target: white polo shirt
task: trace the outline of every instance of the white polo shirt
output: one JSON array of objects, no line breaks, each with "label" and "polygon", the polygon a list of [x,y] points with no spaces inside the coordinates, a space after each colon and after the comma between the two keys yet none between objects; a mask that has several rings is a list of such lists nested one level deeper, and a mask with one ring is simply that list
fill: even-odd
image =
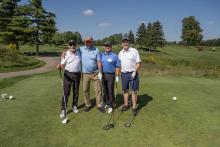
[{"label": "white polo shirt", "polygon": [[129,72],[133,72],[135,70],[136,66],[137,63],[141,62],[141,60],[138,52],[135,48],[129,47],[129,49],[127,50],[123,49],[119,52],[119,56],[118,56],[121,63],[121,71],[125,73]]},{"label": "white polo shirt", "polygon": [[68,50],[66,53],[66,56],[65,54],[64,58],[61,59],[61,64],[64,65],[65,65],[65,70],[69,71],[70,72],[80,72],[81,70],[81,56],[79,52],[77,51],[74,53],[73,53]]}]

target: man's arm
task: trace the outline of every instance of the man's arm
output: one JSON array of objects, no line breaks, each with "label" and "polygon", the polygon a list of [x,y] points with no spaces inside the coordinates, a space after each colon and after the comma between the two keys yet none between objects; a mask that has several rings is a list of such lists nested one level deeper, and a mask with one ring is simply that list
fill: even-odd
[{"label": "man's arm", "polygon": [[139,70],[141,66],[141,62],[137,62],[139,63],[136,63],[135,71],[138,72],[138,70]]},{"label": "man's arm", "polygon": [[102,65],[101,61],[97,61],[98,67],[99,72],[102,72]]}]

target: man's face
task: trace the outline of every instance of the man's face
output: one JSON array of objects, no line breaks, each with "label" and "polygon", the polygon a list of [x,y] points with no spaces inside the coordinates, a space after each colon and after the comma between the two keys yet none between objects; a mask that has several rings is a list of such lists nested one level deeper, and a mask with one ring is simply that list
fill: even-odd
[{"label": "man's face", "polygon": [[87,40],[86,39],[85,44],[87,47],[92,47],[93,45],[93,41],[89,40]]},{"label": "man's face", "polygon": [[126,40],[125,39],[122,43],[123,48],[126,50],[129,48],[129,42]]},{"label": "man's face", "polygon": [[75,52],[76,48],[76,46],[72,44],[69,45],[69,49],[71,52]]},{"label": "man's face", "polygon": [[104,47],[106,53],[107,51],[107,53],[111,51],[112,46],[110,45],[105,45]]}]

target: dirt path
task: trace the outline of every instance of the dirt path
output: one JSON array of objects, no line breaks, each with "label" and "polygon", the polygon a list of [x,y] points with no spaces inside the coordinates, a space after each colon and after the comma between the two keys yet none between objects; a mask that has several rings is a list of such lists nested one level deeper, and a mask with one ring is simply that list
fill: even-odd
[{"label": "dirt path", "polygon": [[38,57],[37,59],[44,61],[46,64],[44,66],[37,68],[29,70],[21,71],[14,72],[0,73],[0,79],[12,77],[21,76],[27,75],[31,75],[39,73],[48,72],[46,71],[54,70],[56,65],[59,61],[59,58],[57,57]]}]

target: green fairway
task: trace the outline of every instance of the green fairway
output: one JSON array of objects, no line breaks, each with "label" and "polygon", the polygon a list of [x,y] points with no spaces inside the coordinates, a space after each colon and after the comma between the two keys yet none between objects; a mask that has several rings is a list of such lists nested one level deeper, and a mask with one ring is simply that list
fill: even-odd
[{"label": "green fairway", "polygon": [[[139,95],[139,113],[133,122],[130,128],[125,128],[124,124],[127,120],[129,115],[129,111],[125,112],[121,115],[118,109],[116,109],[115,117],[117,119],[115,128],[108,131],[102,130],[102,127],[109,118],[110,114],[102,114],[94,107],[89,113],[81,112],[78,114],[69,113],[70,122],[66,125],[63,125],[59,116],[61,89],[58,72],[49,72],[51,73],[41,74],[25,78],[15,79],[10,87],[6,80],[0,82],[7,87],[0,89],[0,93],[7,93],[15,96],[16,100],[0,100],[0,106],[1,110],[0,117],[0,146],[37,146],[95,146],[106,147],[119,146],[117,147],[128,146],[140,147],[144,146],[167,147],[179,146],[184,147],[188,146],[195,147],[216,147],[220,146],[220,106],[219,95],[220,79],[216,78],[198,78],[179,76],[159,76],[147,77],[141,76],[140,90]],[[80,88],[80,112],[83,108],[82,91]],[[121,104],[122,100],[121,92],[120,91],[116,100]],[[177,101],[172,100],[173,95],[177,97]],[[93,98],[94,103],[94,94],[92,94]]]}]

